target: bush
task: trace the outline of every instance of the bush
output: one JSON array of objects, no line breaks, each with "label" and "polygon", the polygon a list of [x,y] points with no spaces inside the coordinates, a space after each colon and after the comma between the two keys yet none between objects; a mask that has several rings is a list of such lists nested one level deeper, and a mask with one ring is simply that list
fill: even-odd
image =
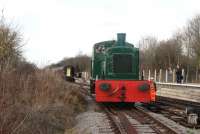
[{"label": "bush", "polygon": [[15,67],[18,63],[18,62],[22,60],[22,55],[21,57],[22,52],[21,50],[22,44],[21,46],[22,40],[22,36],[19,31],[16,30],[16,28],[12,28],[11,26],[6,24],[4,17],[2,16],[0,20],[0,69],[6,68],[11,69],[7,67]]},{"label": "bush", "polygon": [[0,129],[0,133],[7,134],[15,132],[16,133],[25,134],[34,133],[32,134],[41,133],[45,133],[52,134],[60,132],[64,132],[65,129],[73,126],[75,122],[74,121],[74,116],[85,109],[85,101],[83,96],[79,92],[79,87],[75,85],[63,81],[59,75],[49,70],[39,70],[30,65],[28,74],[27,76],[27,72],[21,72],[19,68],[11,72],[5,71],[0,71]]}]

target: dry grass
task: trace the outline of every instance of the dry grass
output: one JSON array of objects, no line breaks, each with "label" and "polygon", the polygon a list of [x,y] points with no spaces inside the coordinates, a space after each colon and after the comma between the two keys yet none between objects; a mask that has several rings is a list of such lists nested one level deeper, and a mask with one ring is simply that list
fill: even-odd
[{"label": "dry grass", "polygon": [[84,104],[86,103],[83,96],[79,92],[78,87],[62,80],[60,76],[54,72],[47,70],[30,69],[27,71],[29,69],[18,69],[11,71],[0,71],[0,134],[47,134],[64,133],[64,130],[73,126],[75,122],[74,121],[75,115],[84,110],[86,105]]}]

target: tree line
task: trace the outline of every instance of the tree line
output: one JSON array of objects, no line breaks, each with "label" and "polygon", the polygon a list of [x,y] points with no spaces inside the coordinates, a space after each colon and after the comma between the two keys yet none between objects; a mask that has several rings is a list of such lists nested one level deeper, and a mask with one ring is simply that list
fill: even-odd
[{"label": "tree line", "polygon": [[184,68],[186,73],[186,80],[191,79],[195,76],[197,80],[199,76],[198,77],[200,66],[200,14],[195,16],[192,19],[188,20],[187,24],[183,27],[175,32],[171,38],[164,40],[159,40],[155,37],[149,36],[143,38],[139,41],[140,57],[140,65],[141,69],[151,69],[151,70],[155,69],[159,70],[160,69],[170,69],[168,70],[174,69],[178,65],[182,68]]},{"label": "tree line", "polygon": [[75,67],[75,71],[78,72],[90,72],[90,67],[91,57],[85,54],[81,54],[81,53],[79,54],[74,57],[66,57],[62,59],[62,60],[55,64],[50,65],[49,67],[52,68],[63,67],[67,65],[73,65],[71,66]]}]

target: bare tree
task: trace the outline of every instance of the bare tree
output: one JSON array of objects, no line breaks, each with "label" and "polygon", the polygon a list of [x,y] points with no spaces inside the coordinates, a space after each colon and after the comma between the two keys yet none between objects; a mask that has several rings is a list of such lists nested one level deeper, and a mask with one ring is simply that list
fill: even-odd
[{"label": "bare tree", "polygon": [[17,64],[17,60],[18,61],[22,58],[21,55],[22,54],[21,49],[21,43],[22,39],[20,33],[10,26],[6,24],[4,16],[2,16],[0,20],[0,66],[1,64],[0,69],[5,68],[3,67],[12,65]]},{"label": "bare tree", "polygon": [[180,35],[176,34],[174,37],[168,40],[158,41],[154,38],[144,38],[144,39],[140,41],[140,60],[143,67],[144,68],[153,69],[168,68],[174,66],[176,66],[177,63],[179,63],[182,55],[182,48]]},{"label": "bare tree", "polygon": [[144,68],[153,69],[154,67],[155,56],[155,52],[157,45],[157,39],[154,37],[148,36],[139,41],[140,57],[140,63],[143,69]]},{"label": "bare tree", "polygon": [[190,34],[190,40],[194,54],[195,54],[197,59],[197,63],[200,64],[200,15],[197,15],[197,16],[193,18],[193,19],[189,21],[188,28],[188,34]]},{"label": "bare tree", "polygon": [[187,70],[186,81],[187,81],[189,74],[189,70],[190,70],[189,66],[192,64],[188,62],[191,60],[189,60],[191,57],[194,61],[195,59],[196,73],[196,80],[198,79],[197,76],[200,65],[200,15],[196,15],[194,18],[189,21],[187,27],[185,29],[185,38],[187,54],[188,59]]},{"label": "bare tree", "polygon": [[178,31],[170,38],[166,40],[158,41],[154,38],[149,36],[149,37],[144,38],[139,42],[140,54],[140,60],[142,68],[143,69],[147,69],[174,68],[178,64],[183,68],[185,69],[186,73],[186,82],[191,81],[195,82],[194,81],[195,75],[196,77],[196,82],[199,78],[200,62],[200,15],[196,15],[195,17],[188,21],[188,23],[185,28],[183,28]]}]

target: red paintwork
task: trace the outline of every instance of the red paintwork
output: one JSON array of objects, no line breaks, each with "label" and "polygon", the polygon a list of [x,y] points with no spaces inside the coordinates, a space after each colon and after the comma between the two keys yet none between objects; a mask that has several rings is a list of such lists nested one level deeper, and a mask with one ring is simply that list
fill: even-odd
[{"label": "red paintwork", "polygon": [[[152,81],[144,80],[137,81],[129,80],[98,80],[95,82],[95,86],[96,100],[98,102],[146,102],[146,103],[150,102],[155,101],[156,91],[156,90]],[[100,84],[102,83],[109,83],[111,86],[110,90],[106,91],[102,91],[100,88]],[[147,83],[150,85],[150,89],[146,91],[140,91],[139,88],[140,84],[141,85],[145,83]],[[125,87],[124,89],[125,93],[123,98],[123,86]]]}]

